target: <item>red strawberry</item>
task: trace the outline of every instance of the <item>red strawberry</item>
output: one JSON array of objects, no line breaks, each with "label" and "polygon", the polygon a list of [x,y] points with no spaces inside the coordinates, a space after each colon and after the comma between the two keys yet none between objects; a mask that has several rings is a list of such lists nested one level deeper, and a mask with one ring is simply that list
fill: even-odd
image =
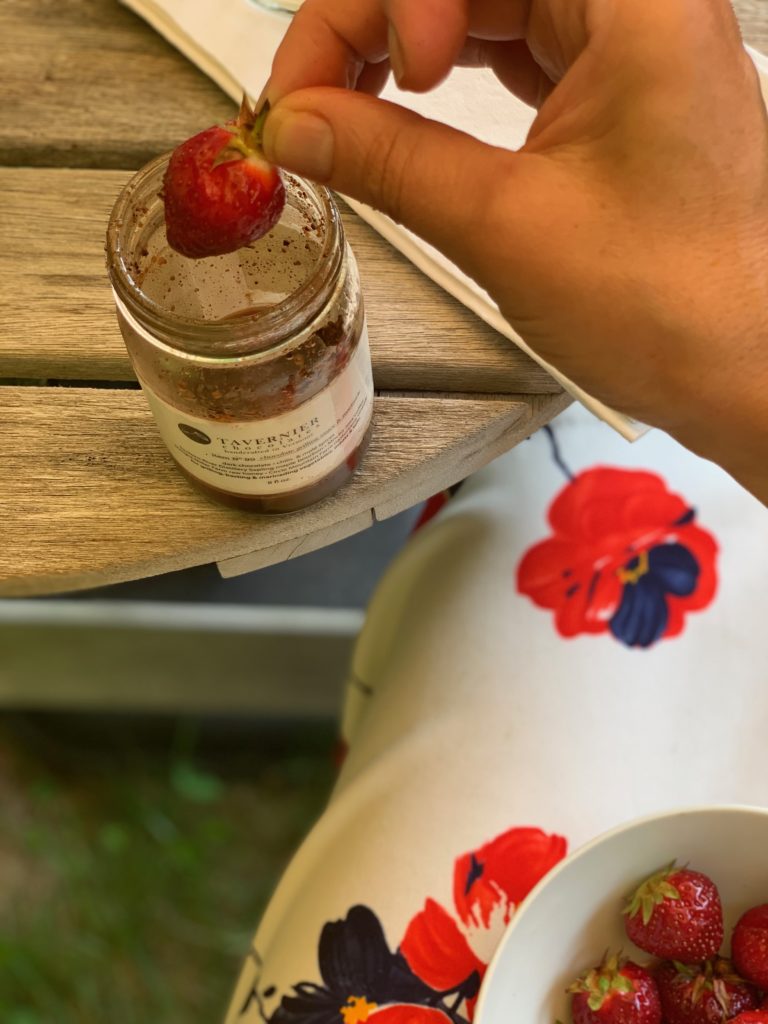
[{"label": "red strawberry", "polygon": [[261,150],[261,136],[268,109],[266,103],[257,116],[244,96],[238,119],[223,125],[213,126],[181,144],[172,154],[164,177],[163,192],[167,240],[171,247],[186,257],[200,258],[234,251],[266,234],[279,220],[285,201],[284,187],[278,170],[266,161]]},{"label": "red strawberry", "polygon": [[658,988],[665,1024],[721,1024],[743,1011],[751,1010],[758,1006],[759,998],[757,991],[734,971],[729,961],[722,957],[700,965],[686,965],[679,962],[665,961],[655,969],[654,975]]},{"label": "red strawberry", "polygon": [[756,1010],[750,1010],[744,1011],[733,1018],[731,1018],[731,1022],[738,1022],[738,1024],[768,1024],[768,1013],[764,1007]]},{"label": "red strawberry", "polygon": [[731,956],[736,967],[745,978],[764,989],[768,989],[768,903],[748,909],[738,921],[733,931],[731,941]]},{"label": "red strawberry", "polygon": [[640,948],[661,958],[693,963],[715,956],[719,951],[723,938],[723,918],[720,897],[715,884],[704,874],[684,868],[677,869],[673,864],[649,877],[642,883],[628,900],[624,912],[626,916],[625,926],[628,937]]},{"label": "red strawberry", "polygon": [[586,972],[569,987],[568,992],[572,994],[572,1012],[573,1024],[661,1024],[661,1008],[658,991],[653,978],[647,970],[630,961],[621,962],[614,956],[603,961],[601,965]]}]

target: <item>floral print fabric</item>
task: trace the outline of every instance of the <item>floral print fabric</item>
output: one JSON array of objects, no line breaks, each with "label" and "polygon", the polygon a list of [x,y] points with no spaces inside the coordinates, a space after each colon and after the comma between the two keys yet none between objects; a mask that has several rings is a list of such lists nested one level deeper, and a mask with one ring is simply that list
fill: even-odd
[{"label": "floral print fabric", "polygon": [[227,1024],[470,1024],[498,942],[526,895],[571,850],[628,818],[700,803],[765,803],[765,671],[768,636],[760,627],[768,556],[768,512],[716,467],[696,458],[657,432],[630,447],[575,408],[463,484],[432,522],[418,530],[377,588],[350,666],[343,729],[348,752],[328,809],[288,869],[256,935],[231,1004]]},{"label": "floral print fabric", "polygon": [[[318,942],[318,965],[320,981],[300,981],[284,996],[271,1016],[262,1015],[266,1024],[440,1024],[462,1024],[472,1018],[475,998],[488,961],[515,908],[539,880],[566,854],[567,842],[562,836],[548,835],[538,828],[513,828],[476,850],[462,855],[455,861],[454,882],[455,917],[430,898],[413,918],[398,949],[391,951],[378,916],[366,905],[353,906],[344,919],[324,924]],[[245,1007],[259,997],[256,989],[247,995]]]},{"label": "floral print fabric", "polygon": [[670,491],[662,478],[653,472],[596,466],[576,475],[552,501],[548,517],[552,535],[528,549],[517,569],[517,589],[539,607],[553,612],[556,631],[566,639],[583,633],[608,634],[629,647],[648,648],[661,639],[681,634],[687,613],[706,608],[715,596],[717,544],[711,533],[697,524],[695,510],[680,496]]}]

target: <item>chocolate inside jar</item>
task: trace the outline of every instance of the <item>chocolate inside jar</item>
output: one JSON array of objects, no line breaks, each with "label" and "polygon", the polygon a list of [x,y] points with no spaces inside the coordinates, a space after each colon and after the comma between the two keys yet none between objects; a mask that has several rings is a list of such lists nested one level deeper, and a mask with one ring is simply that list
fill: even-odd
[{"label": "chocolate inside jar", "polygon": [[136,224],[138,236],[133,243],[135,254],[133,267],[135,280],[146,298],[165,310],[191,320],[215,323],[264,311],[279,305],[302,288],[315,270],[323,248],[327,227],[321,214],[290,200],[307,196],[292,176],[287,176],[292,184],[284,212],[278,224],[267,235],[248,246],[228,254],[201,259],[189,259],[172,250],[167,243],[162,215],[149,217],[140,213]]},{"label": "chocolate inside jar", "polygon": [[[119,274],[112,273],[122,334],[164,440],[185,476],[216,500],[264,512],[295,511],[334,491],[350,477],[369,441],[372,389],[363,310],[355,261],[345,242],[338,214],[327,193],[285,174],[287,203],[279,224],[262,239],[232,254],[191,261],[168,247],[157,175],[140,176],[127,186],[128,197],[116,228]],[[348,407],[346,420],[331,424],[334,406]],[[195,435],[209,440],[194,447]]]}]

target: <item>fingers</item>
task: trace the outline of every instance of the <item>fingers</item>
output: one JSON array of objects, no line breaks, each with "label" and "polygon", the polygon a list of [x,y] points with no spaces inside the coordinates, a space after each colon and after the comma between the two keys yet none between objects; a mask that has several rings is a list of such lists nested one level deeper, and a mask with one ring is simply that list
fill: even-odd
[{"label": "fingers", "polygon": [[538,109],[554,88],[555,84],[532,56],[525,40],[503,41],[486,41],[472,38],[467,41],[457,59],[457,65],[471,67],[486,67],[493,70],[500,82],[511,92],[524,102]]},{"label": "fingers", "polygon": [[379,0],[306,0],[295,16],[274,58],[267,95],[273,105],[281,98],[291,92],[312,86],[335,86],[345,88],[355,88],[368,65],[380,65],[388,55],[387,45],[388,21]]},{"label": "fingers", "polygon": [[426,119],[395,104],[338,89],[311,89],[292,94],[276,106],[267,119],[264,137],[265,154],[271,161],[329,186],[385,212],[429,241],[472,273],[473,237],[482,240],[487,251],[487,237],[496,229],[487,224],[489,199],[513,171],[518,155],[489,146],[444,125]]},{"label": "fingers", "polygon": [[384,4],[390,25],[390,40],[398,54],[396,77],[401,87],[414,91],[425,91],[437,85],[450,71],[467,40],[516,40],[524,38],[530,0],[421,0],[417,4],[410,0],[386,0]]},{"label": "fingers", "polygon": [[385,86],[390,74],[391,69],[389,59],[376,63],[367,63],[362,70],[358,78],[356,87],[357,91],[374,95],[378,95]]},{"label": "fingers", "polygon": [[399,87],[415,91],[426,91],[436,85],[447,75],[463,45],[469,29],[469,3],[464,0],[396,0],[383,0],[389,23],[388,38],[391,64]]},{"label": "fingers", "polygon": [[[382,62],[388,57],[399,84],[410,91],[425,91],[434,86],[450,71],[468,36],[486,40],[516,40],[524,37],[531,0],[403,0],[306,0],[295,17],[274,59],[268,94],[273,105],[288,93],[309,87],[330,86],[375,91],[383,84]],[[371,73],[371,64],[379,70]]]}]

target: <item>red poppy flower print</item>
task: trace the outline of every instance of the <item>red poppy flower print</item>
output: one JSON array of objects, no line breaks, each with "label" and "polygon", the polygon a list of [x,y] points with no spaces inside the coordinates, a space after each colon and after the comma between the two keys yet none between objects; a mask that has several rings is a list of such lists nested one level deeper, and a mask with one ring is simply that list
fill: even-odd
[{"label": "red poppy flower print", "polygon": [[661,476],[645,471],[598,467],[577,474],[554,499],[547,514],[553,535],[531,547],[522,558],[517,571],[517,589],[539,607],[553,611],[556,629],[562,637],[609,632],[626,646],[648,648],[661,638],[674,637],[683,631],[686,614],[706,608],[715,596],[717,543],[712,534],[695,523],[695,510],[681,497],[669,491]]},{"label": "red poppy flower print", "polygon": [[485,845],[458,858],[455,863],[453,886],[454,915],[430,898],[408,925],[400,950],[412,971],[430,987],[439,991],[463,991],[467,999],[467,1012],[471,1019],[480,980],[516,907],[533,887],[566,854],[567,842],[562,836],[548,834],[537,828],[521,827],[511,829]]},{"label": "red poppy flower print", "polygon": [[442,1010],[435,1008],[409,1004],[400,1004],[385,1007],[374,1011],[367,1019],[370,1024],[452,1024],[452,1017]]}]

